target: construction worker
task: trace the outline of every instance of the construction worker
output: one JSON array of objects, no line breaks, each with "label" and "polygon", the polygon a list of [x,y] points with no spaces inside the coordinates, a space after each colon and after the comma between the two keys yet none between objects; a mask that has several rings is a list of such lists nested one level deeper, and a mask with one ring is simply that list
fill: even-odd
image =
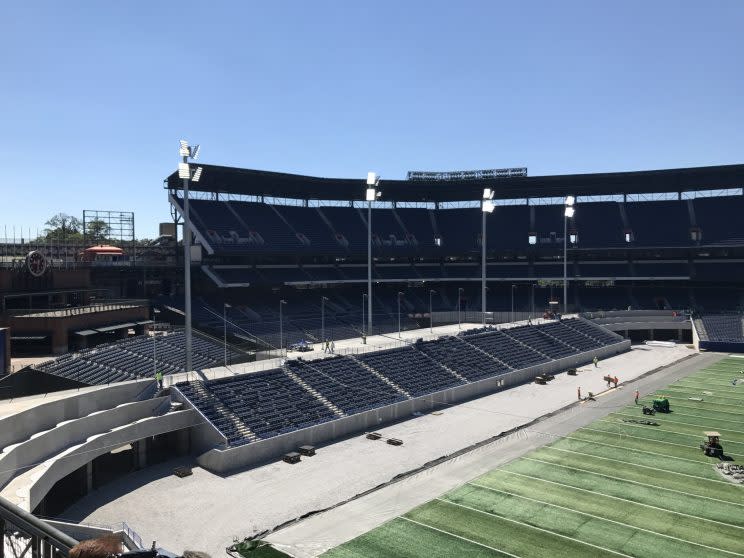
[{"label": "construction worker", "polygon": [[328,339],[327,340],[326,338],[325,343],[324,353],[326,353],[330,352],[330,343]]},{"label": "construction worker", "polygon": [[156,370],[155,378],[159,389],[163,389],[163,376],[162,372],[158,370],[157,372]]},{"label": "construction worker", "polygon": [[581,388],[579,387],[577,387],[577,392],[578,400],[581,401]]},{"label": "construction worker", "polygon": [[636,406],[638,404],[639,396],[639,390],[635,390],[634,399],[635,397],[635,402]]},{"label": "construction worker", "polygon": [[335,341],[331,340],[330,345],[330,353],[333,354],[335,353]]},{"label": "construction worker", "polygon": [[617,388],[617,386],[619,382],[619,380],[617,376],[614,376],[613,378],[614,388]]},{"label": "construction worker", "polygon": [[593,362],[595,369],[596,367],[597,369],[599,360],[597,356],[596,355],[593,359]]}]

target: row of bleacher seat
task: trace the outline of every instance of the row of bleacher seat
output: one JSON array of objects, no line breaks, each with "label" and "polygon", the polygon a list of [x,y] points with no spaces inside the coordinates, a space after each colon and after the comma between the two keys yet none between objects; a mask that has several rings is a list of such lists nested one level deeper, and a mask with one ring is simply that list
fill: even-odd
[{"label": "row of bleacher seat", "polygon": [[708,341],[738,343],[744,342],[744,316],[741,314],[703,314],[701,317],[704,327],[704,334]]},{"label": "row of bleacher seat", "polygon": [[[72,379],[90,385],[103,384],[155,376],[155,368],[166,375],[184,371],[185,357],[185,333],[180,331],[155,337],[147,336],[139,336],[98,346],[73,353],[39,364],[35,368],[44,372]],[[224,358],[224,345],[195,334],[192,338],[192,362],[195,369],[209,368],[222,365]],[[228,348],[228,357],[231,361],[240,357],[239,353]]]},{"label": "row of bleacher seat", "polygon": [[198,383],[181,382],[176,386],[226,436],[231,446],[252,442],[232,420],[215,409],[214,400],[218,400],[258,439],[264,439],[323,422],[464,384],[501,375],[566,356],[578,356],[585,351],[617,343],[621,338],[596,325],[575,318],[566,320],[507,329],[485,328],[456,337],[450,336],[431,341],[420,341],[408,346],[351,356],[334,356],[325,359],[285,361],[283,368]]},{"label": "row of bleacher seat", "polygon": [[[206,200],[192,200],[191,205],[195,223],[209,243],[219,251],[230,253],[314,253],[335,254],[364,253],[366,249],[366,214],[356,208],[340,207],[294,207],[247,202]],[[744,237],[736,225],[744,206],[744,197],[740,195],[689,200],[672,200],[641,202],[595,202],[583,204],[569,226],[578,233],[579,244],[586,249],[625,246],[625,233],[632,232],[634,246],[692,246],[691,229],[702,231],[702,244],[727,244],[744,242]],[[476,208],[440,209],[396,208],[373,210],[374,252],[381,254],[416,255],[448,252],[465,253],[478,249],[480,240],[480,211]],[[491,248],[497,251],[529,248],[528,235],[536,235],[538,248],[559,247],[563,242],[563,207],[559,205],[533,206],[497,206],[492,217],[487,223]]]}]

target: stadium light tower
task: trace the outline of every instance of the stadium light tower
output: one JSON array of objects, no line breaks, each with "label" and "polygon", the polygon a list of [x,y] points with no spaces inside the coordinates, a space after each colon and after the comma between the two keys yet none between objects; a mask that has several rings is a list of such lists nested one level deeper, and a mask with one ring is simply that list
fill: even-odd
[{"label": "stadium light tower", "polygon": [[227,323],[226,312],[228,308],[232,308],[230,304],[226,302],[223,302],[223,322],[224,327],[223,331],[224,335],[224,366],[227,366]]},{"label": "stadium light tower", "polygon": [[397,299],[398,319],[398,337],[400,340],[401,336],[401,297],[403,296],[403,292],[398,291],[397,295]]},{"label": "stadium light tower", "polygon": [[486,325],[486,247],[486,215],[493,212],[494,206],[492,200],[495,192],[489,188],[484,188],[481,207],[482,211],[482,235],[481,239],[482,251],[482,276],[481,280],[482,284],[482,325]]},{"label": "stadium light tower", "polygon": [[372,243],[372,202],[377,200],[382,195],[378,189],[380,177],[374,172],[368,172],[366,184],[366,194],[365,198],[368,203],[368,216],[367,220],[368,228],[368,277],[367,286],[368,296],[367,300],[368,308],[368,326],[367,328],[368,334],[371,333],[372,327]]},{"label": "stadium light tower", "polygon": [[432,295],[436,293],[438,291],[431,289],[429,295],[429,303],[430,325],[430,333],[433,333],[433,323],[432,302]]},{"label": "stadium light tower", "polygon": [[364,344],[366,344],[366,337],[365,332],[366,328],[365,313],[365,307],[367,295],[368,294],[364,293],[362,295],[362,307],[361,305],[362,313],[362,320],[361,329],[363,341]]},{"label": "stadium light tower", "polygon": [[575,205],[575,198],[572,194],[565,198],[564,215],[564,240],[563,283],[564,290],[563,305],[563,313],[567,314],[567,224],[568,218],[573,218],[575,213],[574,203]]},{"label": "stadium light tower", "polygon": [[326,339],[325,330],[325,302],[329,299],[325,296],[321,296],[321,344],[325,343]]},{"label": "stadium light tower", "polygon": [[192,171],[189,159],[196,160],[199,154],[200,146],[191,147],[186,140],[179,140],[179,153],[181,160],[178,166],[178,173],[183,182],[183,216],[184,220],[183,229],[184,263],[185,329],[185,370],[188,374],[192,369],[192,320],[191,297],[191,231],[189,204],[189,181],[199,182],[202,174],[202,167],[197,167]]},{"label": "stadium light tower", "polygon": [[283,306],[287,304],[286,300],[281,299],[279,302],[279,306],[280,328],[280,346],[279,348],[280,352],[280,356],[281,358],[283,347]]}]

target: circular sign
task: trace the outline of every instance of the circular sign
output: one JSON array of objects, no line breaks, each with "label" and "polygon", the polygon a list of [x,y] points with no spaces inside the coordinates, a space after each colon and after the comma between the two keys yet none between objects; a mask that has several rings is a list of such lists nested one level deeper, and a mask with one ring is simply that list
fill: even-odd
[{"label": "circular sign", "polygon": [[30,251],[26,258],[26,265],[29,272],[35,277],[39,277],[43,275],[47,268],[47,261],[44,255],[37,251]]}]

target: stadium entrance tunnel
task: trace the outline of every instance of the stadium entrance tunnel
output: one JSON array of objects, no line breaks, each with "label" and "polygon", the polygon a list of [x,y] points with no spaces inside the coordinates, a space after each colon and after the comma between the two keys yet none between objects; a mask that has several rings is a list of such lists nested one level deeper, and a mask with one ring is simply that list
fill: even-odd
[{"label": "stadium entrance tunnel", "polygon": [[190,450],[188,431],[184,429],[153,436],[119,446],[78,468],[55,483],[36,507],[32,513],[42,516],[59,516],[70,506],[93,490],[99,489],[107,484],[121,479],[127,475],[145,467],[188,454]]}]

